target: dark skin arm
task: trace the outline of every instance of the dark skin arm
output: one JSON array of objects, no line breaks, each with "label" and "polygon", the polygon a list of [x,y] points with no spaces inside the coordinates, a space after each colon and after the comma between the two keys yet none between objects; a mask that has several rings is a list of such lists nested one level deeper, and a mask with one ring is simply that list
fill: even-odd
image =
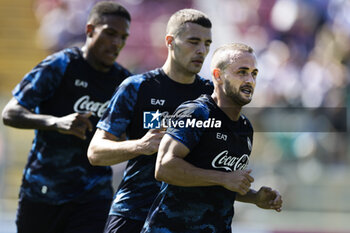
[{"label": "dark skin arm", "polygon": [[263,209],[273,209],[277,211],[277,212],[281,212],[282,204],[283,203],[282,198],[278,191],[274,190],[273,190],[269,187],[262,186],[258,191],[256,191],[251,189],[244,195],[237,193],[236,198],[237,201],[255,204],[259,207]]},{"label": "dark skin arm", "polygon": [[38,114],[34,113],[21,105],[15,98],[12,98],[2,111],[2,117],[4,125],[22,129],[54,130],[63,134],[68,134],[73,135],[82,139],[86,139],[86,130],[92,131],[93,126],[88,118],[91,116],[91,112],[82,114],[78,113],[74,113],[61,117],[57,117],[49,115]]}]

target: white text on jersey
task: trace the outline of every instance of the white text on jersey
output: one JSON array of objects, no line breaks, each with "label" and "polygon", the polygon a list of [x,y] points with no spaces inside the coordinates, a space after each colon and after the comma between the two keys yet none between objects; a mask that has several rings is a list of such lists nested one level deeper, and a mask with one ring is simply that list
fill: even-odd
[{"label": "white text on jersey", "polygon": [[227,139],[227,135],[221,133],[217,133],[216,136],[217,139],[226,141]]},{"label": "white text on jersey", "polygon": [[151,98],[151,104],[154,105],[158,105],[163,106],[165,102],[165,100],[161,99],[157,99]]},{"label": "white text on jersey", "polygon": [[86,88],[88,87],[88,82],[77,79],[75,81],[75,86],[80,87],[80,86]]}]

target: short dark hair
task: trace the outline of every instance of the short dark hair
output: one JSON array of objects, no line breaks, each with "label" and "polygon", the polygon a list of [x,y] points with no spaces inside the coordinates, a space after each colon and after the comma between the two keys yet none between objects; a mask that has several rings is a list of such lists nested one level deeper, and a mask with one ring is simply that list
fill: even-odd
[{"label": "short dark hair", "polygon": [[111,15],[123,17],[129,21],[131,21],[131,17],[129,13],[124,7],[119,4],[115,2],[109,1],[102,1],[97,3],[96,3],[91,10],[89,15],[88,18],[88,23],[95,24],[95,25],[100,24],[101,24],[103,20],[103,16],[107,16]]},{"label": "short dark hair", "polygon": [[180,32],[185,23],[194,23],[202,26],[207,28],[211,28],[212,26],[211,22],[207,15],[206,16],[203,12],[193,9],[183,9],[174,13],[170,18],[168,22],[166,30],[167,34],[171,34],[176,35]]},{"label": "short dark hair", "polygon": [[229,44],[225,44],[216,49],[213,54],[212,59],[211,65],[211,69],[218,68],[221,70],[223,70],[236,59],[238,54],[232,53],[233,52],[239,52],[243,53],[245,52],[249,53],[254,54],[254,49],[249,46],[245,44],[239,43],[231,43]]}]

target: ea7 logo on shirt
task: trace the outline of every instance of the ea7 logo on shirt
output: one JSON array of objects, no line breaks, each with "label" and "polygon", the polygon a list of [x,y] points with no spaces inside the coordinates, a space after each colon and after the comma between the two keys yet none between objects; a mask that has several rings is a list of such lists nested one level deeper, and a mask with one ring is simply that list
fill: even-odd
[{"label": "ea7 logo on shirt", "polygon": [[87,88],[88,86],[88,82],[77,79],[75,81],[75,86],[80,87],[82,87]]},{"label": "ea7 logo on shirt", "polygon": [[227,135],[221,133],[217,133],[216,136],[217,139],[226,141],[227,139]]},{"label": "ea7 logo on shirt", "polygon": [[222,168],[228,171],[243,170],[248,165],[249,161],[249,157],[247,154],[243,154],[241,157],[237,157],[229,155],[228,154],[228,150],[225,150],[218,154],[212,161],[212,167],[217,168]]},{"label": "ea7 logo on shirt", "polygon": [[151,104],[154,105],[158,105],[163,106],[165,102],[165,100],[161,99],[159,99],[151,98]]}]

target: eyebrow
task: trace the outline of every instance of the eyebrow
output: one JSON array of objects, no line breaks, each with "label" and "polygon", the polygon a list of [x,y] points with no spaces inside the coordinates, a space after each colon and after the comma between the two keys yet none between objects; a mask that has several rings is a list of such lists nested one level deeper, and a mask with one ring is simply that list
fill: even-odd
[{"label": "eyebrow", "polygon": [[[240,67],[237,69],[242,70],[249,70],[249,68],[247,67]],[[255,71],[258,72],[258,69],[254,69],[253,72]]]},{"label": "eyebrow", "polygon": [[[191,37],[189,38],[188,39],[188,40],[192,40],[201,41],[201,39],[197,37]],[[212,40],[208,39],[210,40],[205,40],[205,42],[213,43],[212,42]]]},{"label": "eyebrow", "polygon": [[103,30],[108,31],[112,31],[120,34],[124,36],[128,36],[131,35],[127,32],[126,32],[123,34],[120,33],[119,30],[112,27],[108,27]]}]

